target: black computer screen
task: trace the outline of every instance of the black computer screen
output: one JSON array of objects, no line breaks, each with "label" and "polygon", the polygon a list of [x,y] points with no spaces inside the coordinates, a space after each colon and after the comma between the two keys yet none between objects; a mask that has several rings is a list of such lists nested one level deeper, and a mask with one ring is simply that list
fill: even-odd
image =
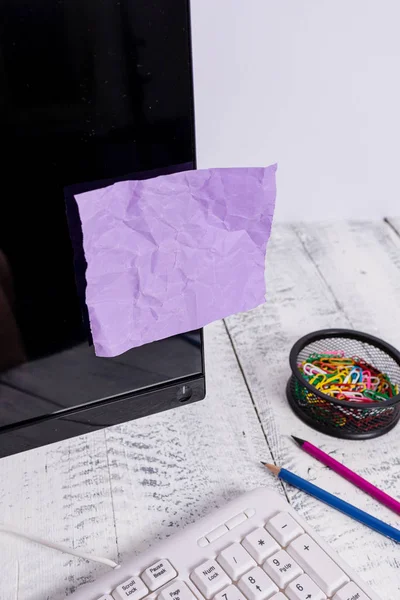
[{"label": "black computer screen", "polygon": [[[94,400],[201,371],[200,332],[179,336],[128,352],[115,359],[97,359],[91,345],[79,288],[80,266],[74,257],[66,215],[65,190],[78,185],[134,177],[138,173],[194,167],[194,127],[188,1],[180,0],[0,0],[0,114],[2,157],[0,238],[0,400],[5,388],[63,403]],[[60,380],[67,387],[60,391]]]}]

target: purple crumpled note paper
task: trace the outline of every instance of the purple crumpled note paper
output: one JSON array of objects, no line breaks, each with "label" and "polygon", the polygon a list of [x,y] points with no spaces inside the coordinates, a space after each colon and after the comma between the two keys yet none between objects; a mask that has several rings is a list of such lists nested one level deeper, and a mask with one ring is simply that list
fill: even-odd
[{"label": "purple crumpled note paper", "polygon": [[75,195],[82,226],[84,251],[87,263],[86,279],[87,283],[86,298],[96,355],[106,357],[116,356],[132,348],[160,339],[199,328],[215,320],[256,307],[265,301],[265,282],[264,273],[266,246],[270,233],[276,196],[275,165],[265,168],[222,168],[188,171],[137,181],[124,181],[102,188]]}]

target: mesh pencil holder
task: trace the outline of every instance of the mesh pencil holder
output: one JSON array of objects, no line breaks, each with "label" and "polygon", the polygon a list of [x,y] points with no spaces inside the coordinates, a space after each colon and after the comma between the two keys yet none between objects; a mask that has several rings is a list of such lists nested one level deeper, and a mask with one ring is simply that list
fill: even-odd
[{"label": "mesh pencil holder", "polygon": [[[394,427],[400,418],[400,353],[393,347],[380,339],[364,333],[343,329],[327,329],[308,334],[294,344],[289,358],[292,375],[288,382],[286,391],[288,400],[295,413],[310,426],[324,433],[337,437],[351,439],[368,439],[382,435]],[[299,366],[312,355],[321,355],[325,353],[332,354],[337,353],[349,357],[356,357],[361,363],[374,368],[391,379],[391,398],[377,402],[340,400],[324,393],[323,386],[318,389],[308,381]]]}]

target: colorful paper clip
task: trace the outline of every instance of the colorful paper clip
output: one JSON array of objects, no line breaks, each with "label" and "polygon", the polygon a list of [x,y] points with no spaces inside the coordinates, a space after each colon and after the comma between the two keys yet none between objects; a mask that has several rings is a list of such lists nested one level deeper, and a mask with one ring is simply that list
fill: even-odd
[{"label": "colorful paper clip", "polygon": [[[390,399],[399,392],[399,386],[392,383],[388,374],[380,372],[377,368],[369,364],[363,359],[357,356],[346,357],[344,350],[326,351],[319,353],[312,353],[302,362],[298,366],[309,383],[321,392],[338,400],[357,403],[381,403]],[[313,394],[306,392],[305,401],[315,403]],[[321,403],[323,399],[317,399],[317,403]]]}]

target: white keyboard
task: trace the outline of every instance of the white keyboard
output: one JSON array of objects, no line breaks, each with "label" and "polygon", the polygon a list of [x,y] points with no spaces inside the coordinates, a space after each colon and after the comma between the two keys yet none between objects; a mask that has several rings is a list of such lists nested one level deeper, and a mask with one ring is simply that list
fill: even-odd
[{"label": "white keyboard", "polygon": [[321,540],[287,503],[283,497],[264,487],[243,495],[212,514],[190,526],[99,578],[96,582],[85,585],[68,598],[72,600],[317,600],[380,600],[377,596],[326,543]]}]

